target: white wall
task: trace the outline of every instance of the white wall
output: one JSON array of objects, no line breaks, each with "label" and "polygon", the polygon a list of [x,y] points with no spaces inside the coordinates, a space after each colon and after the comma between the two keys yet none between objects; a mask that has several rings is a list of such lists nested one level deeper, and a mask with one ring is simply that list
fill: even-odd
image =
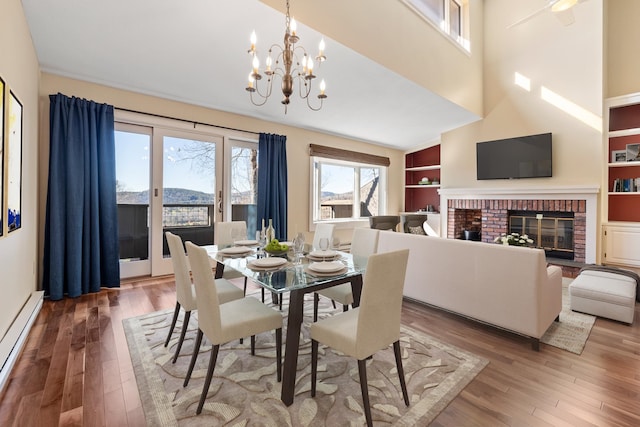
[{"label": "white wall", "polygon": [[2,2],[2,10],[0,17],[0,75],[8,88],[12,90],[23,105],[22,189],[22,228],[6,234],[6,209],[3,213],[5,232],[0,238],[0,336],[1,340],[30,295],[37,288],[36,275],[37,234],[38,230],[37,203],[38,199],[37,177],[38,163],[37,155],[38,133],[37,123],[38,109],[38,92],[39,67],[20,0],[7,0]]},{"label": "white wall", "polygon": [[[542,186],[600,185],[603,171],[602,131],[603,67],[603,4],[597,0],[578,4],[574,9],[575,23],[564,27],[549,11],[511,29],[505,28],[535,8],[535,3],[509,0],[484,0],[485,51],[484,64],[484,119],[480,121],[442,135],[441,181],[443,188],[500,187],[508,188]],[[546,132],[553,132],[553,178],[476,181],[476,142]],[[541,94],[544,89],[554,92],[571,107],[554,105],[542,99]],[[516,71],[530,79],[530,92],[513,83]]]}]

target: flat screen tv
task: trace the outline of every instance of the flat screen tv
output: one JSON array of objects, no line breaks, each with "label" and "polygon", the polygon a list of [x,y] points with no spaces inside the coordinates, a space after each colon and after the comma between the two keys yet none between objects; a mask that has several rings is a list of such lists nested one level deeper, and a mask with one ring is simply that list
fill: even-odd
[{"label": "flat screen tv", "polygon": [[537,178],[552,176],[552,133],[539,134],[477,143],[477,180]]}]

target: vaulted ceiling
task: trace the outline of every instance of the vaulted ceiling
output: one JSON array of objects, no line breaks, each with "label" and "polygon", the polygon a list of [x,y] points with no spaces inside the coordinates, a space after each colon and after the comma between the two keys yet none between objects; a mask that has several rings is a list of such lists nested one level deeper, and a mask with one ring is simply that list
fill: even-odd
[{"label": "vaulted ceiling", "polygon": [[[278,92],[262,107],[252,105],[245,90],[250,69],[249,36],[254,28],[258,36],[258,48],[264,53],[273,42],[281,44],[285,25],[285,15],[256,0],[190,0],[186,2],[171,0],[22,0],[23,5],[42,71],[275,122],[407,150],[434,140],[443,132],[478,119],[475,115],[325,36],[327,61],[316,67],[316,74],[326,80],[328,97],[322,110],[317,112],[309,110],[301,99],[294,94],[286,115]],[[299,42],[314,56],[322,35],[298,22]],[[295,1],[290,7],[295,16]]]}]

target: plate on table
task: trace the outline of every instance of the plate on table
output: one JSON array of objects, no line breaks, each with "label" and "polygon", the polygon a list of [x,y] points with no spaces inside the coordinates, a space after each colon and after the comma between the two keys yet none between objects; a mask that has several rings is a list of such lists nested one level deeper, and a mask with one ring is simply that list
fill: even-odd
[{"label": "plate on table", "polygon": [[234,247],[230,247],[223,249],[220,250],[219,253],[224,255],[231,256],[235,256],[244,255],[249,253],[253,250],[245,246],[232,246]]},{"label": "plate on table", "polygon": [[288,261],[287,259],[278,257],[269,257],[267,258],[262,258],[254,260],[250,263],[250,267],[254,267],[262,269],[274,268],[279,267],[287,263]]},{"label": "plate on table", "polygon": [[239,240],[234,242],[236,246],[254,246],[258,244],[258,241],[256,240]]},{"label": "plate on table", "polygon": [[315,250],[306,255],[311,259],[317,259],[322,260],[328,258],[335,258],[338,254],[339,253],[333,250]]},{"label": "plate on table", "polygon": [[341,270],[345,268],[345,266],[342,262],[336,261],[330,262],[321,262],[313,263],[308,266],[308,269],[314,272],[321,273],[333,273]]}]

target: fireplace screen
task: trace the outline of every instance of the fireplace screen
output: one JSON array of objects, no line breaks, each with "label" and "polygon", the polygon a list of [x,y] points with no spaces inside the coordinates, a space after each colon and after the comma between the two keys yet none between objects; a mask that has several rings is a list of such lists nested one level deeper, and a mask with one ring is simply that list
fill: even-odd
[{"label": "fireplace screen", "polygon": [[538,214],[529,212],[525,213],[511,214],[509,217],[509,226],[510,232],[514,233],[526,234],[534,241],[533,246],[542,248],[546,251],[547,256],[568,259],[573,259],[574,247],[574,219],[553,213]]}]

